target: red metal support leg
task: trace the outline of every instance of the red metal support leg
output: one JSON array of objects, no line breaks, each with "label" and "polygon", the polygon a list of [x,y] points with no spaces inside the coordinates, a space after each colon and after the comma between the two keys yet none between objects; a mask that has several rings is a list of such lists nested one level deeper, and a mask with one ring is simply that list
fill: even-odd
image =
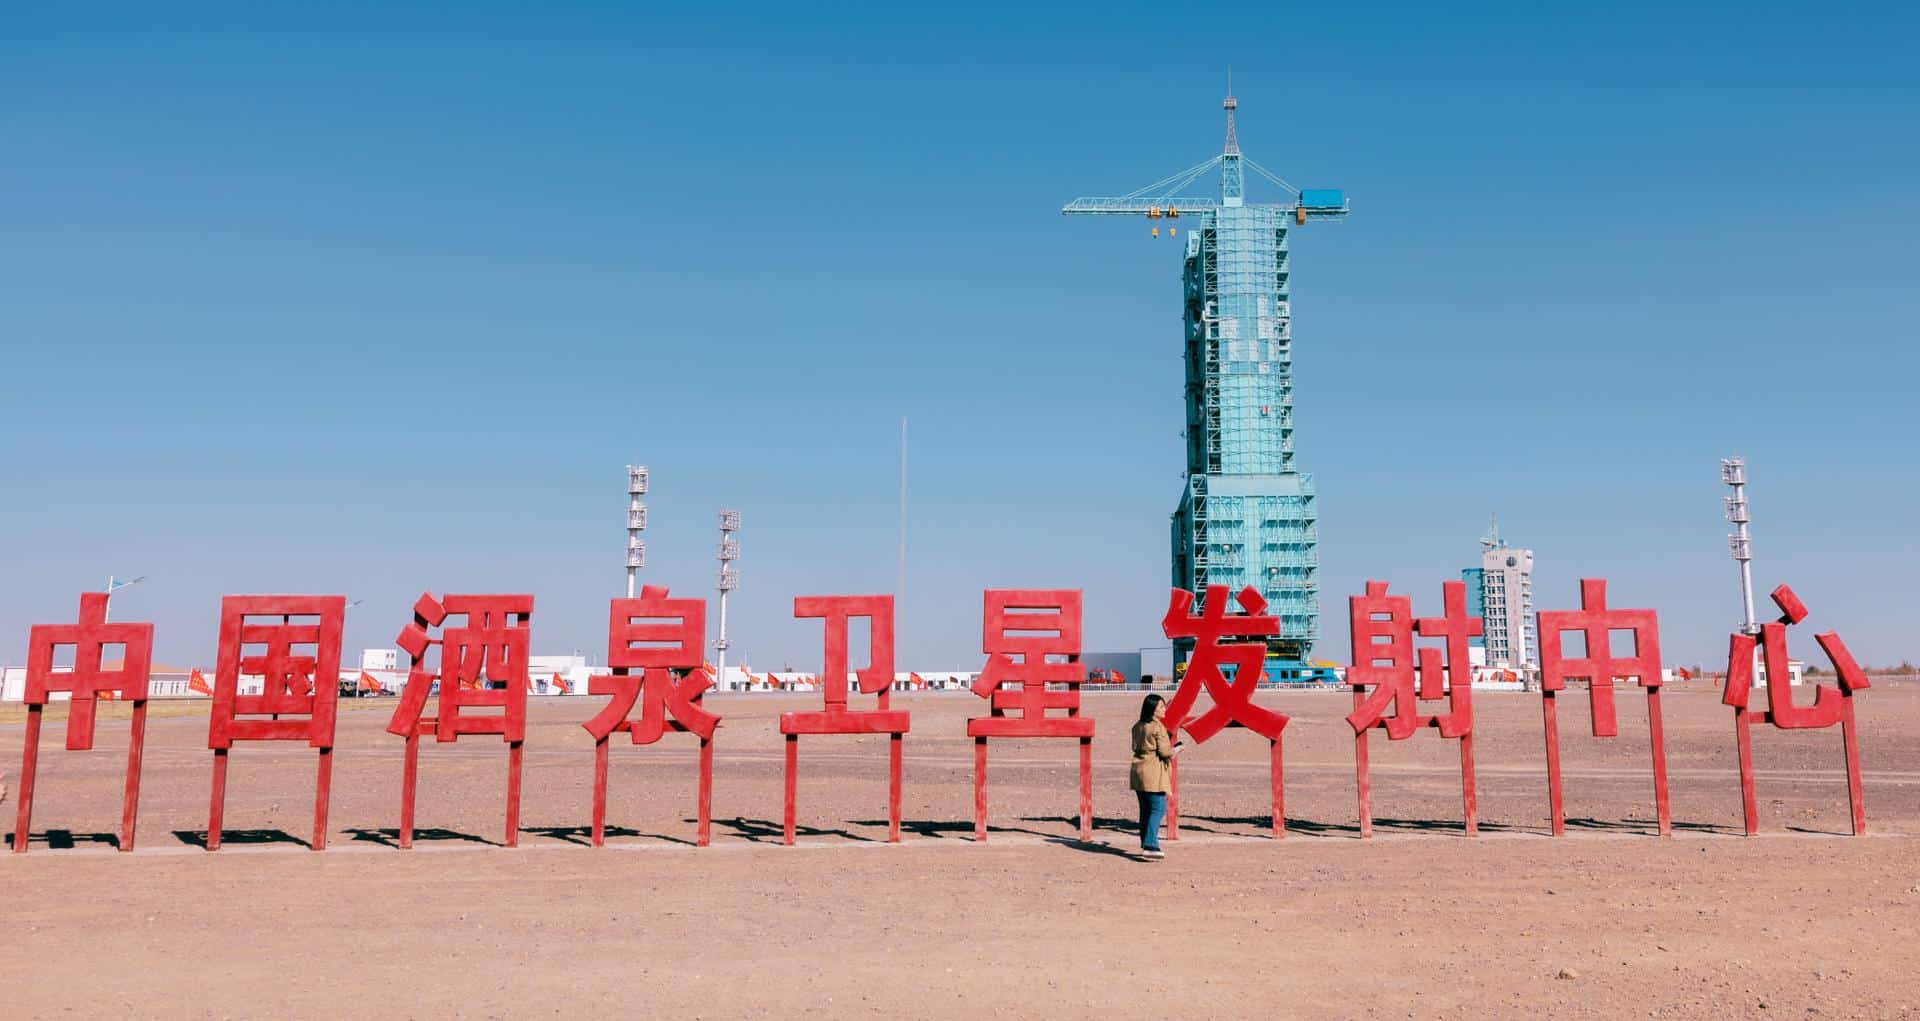
[{"label": "red metal support leg", "polygon": [[1564,836],[1564,822],[1557,714],[1557,709],[1554,691],[1542,691],[1543,725],[1545,736],[1552,836]]},{"label": "red metal support leg", "polygon": [[1092,738],[1081,738],[1079,742],[1080,777],[1080,811],[1079,824],[1081,841],[1090,842],[1092,838],[1093,815],[1092,810]]},{"label": "red metal support leg", "polygon": [[604,847],[604,829],[606,809],[609,760],[609,739],[603,738],[596,742],[592,797],[591,834],[590,839],[592,847]]},{"label": "red metal support leg", "polygon": [[119,850],[123,852],[131,852],[134,848],[142,772],[147,700],[135,700],[131,728]]},{"label": "red metal support leg", "polygon": [[1468,836],[1478,836],[1477,815],[1477,788],[1473,749],[1473,738],[1470,732],[1460,738],[1460,749],[1465,830]]},{"label": "red metal support leg", "polygon": [[1654,774],[1656,808],[1659,834],[1665,837],[1672,837],[1672,830],[1663,723],[1660,689],[1656,686],[1647,688],[1649,724]]},{"label": "red metal support leg", "polygon": [[1354,748],[1360,835],[1361,839],[1369,839],[1372,835],[1372,820],[1370,802],[1370,787],[1368,731],[1362,730],[1354,736]]},{"label": "red metal support leg", "polygon": [[784,804],[784,830],[783,843],[788,846],[795,844],[797,777],[797,745],[798,735],[790,734],[786,736],[785,759]]},{"label": "red metal support leg", "polygon": [[897,844],[900,840],[902,781],[903,734],[893,732],[890,736],[889,753],[889,821],[888,842]]},{"label": "red metal support leg", "polygon": [[1857,836],[1865,835],[1867,831],[1862,774],[1855,719],[1854,704],[1851,692],[1843,689],[1843,705],[1841,723],[1848,784],[1853,833]]},{"label": "red metal support leg", "polygon": [[42,719],[43,706],[29,706],[24,741],[24,747],[13,846],[14,853],[23,853],[28,850],[35,779],[37,768],[37,755]]},{"label": "red metal support leg", "polygon": [[987,737],[976,735],[974,753],[974,838],[977,843],[984,843],[987,839],[987,766],[988,752]]},{"label": "red metal support leg", "polygon": [[333,753],[333,747],[321,747],[318,754],[314,825],[311,847],[315,851],[324,851],[327,845]]},{"label": "red metal support leg", "polygon": [[1758,818],[1752,755],[1751,712],[1744,708],[1734,708],[1734,721],[1742,797],[1745,836],[1751,837],[1757,834]]},{"label": "red metal support leg", "polygon": [[1272,835],[1274,839],[1284,839],[1286,831],[1285,818],[1283,743],[1279,738],[1270,742],[1270,775],[1272,791]]},{"label": "red metal support leg", "polygon": [[505,847],[517,847],[518,840],[523,764],[523,742],[516,741],[509,744],[509,758],[505,831]]},{"label": "red metal support leg", "polygon": [[1179,827],[1179,760],[1176,756],[1169,765],[1169,786],[1164,826],[1164,839],[1171,841],[1178,839]]},{"label": "red metal support leg", "polygon": [[401,811],[398,835],[399,848],[406,849],[412,848],[415,816],[415,799],[417,779],[419,740],[418,732],[407,735],[405,747],[401,796]]},{"label": "red metal support leg", "polygon": [[709,738],[700,738],[696,846],[705,847],[710,845],[712,783],[713,775],[713,741]]},{"label": "red metal support leg", "polygon": [[217,851],[220,847],[223,823],[229,749],[215,749],[214,758],[208,835],[206,847],[209,852]]}]

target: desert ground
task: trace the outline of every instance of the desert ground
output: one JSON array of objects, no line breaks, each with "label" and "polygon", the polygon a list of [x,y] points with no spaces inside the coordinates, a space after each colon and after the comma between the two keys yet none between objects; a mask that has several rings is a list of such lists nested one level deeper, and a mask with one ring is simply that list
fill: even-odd
[{"label": "desert ground", "polygon": [[[678,1017],[786,1016],[1597,1017],[1920,1017],[1920,750],[1920,684],[1883,681],[1859,697],[1869,836],[1850,838],[1839,732],[1754,732],[1763,836],[1743,838],[1731,719],[1712,684],[1669,686],[1665,718],[1676,835],[1656,837],[1643,695],[1619,689],[1620,738],[1592,739],[1584,691],[1560,699],[1569,835],[1549,837],[1539,695],[1480,692],[1475,699],[1481,836],[1462,833],[1457,745],[1426,729],[1403,743],[1372,736],[1374,838],[1359,839],[1346,693],[1262,693],[1259,701],[1293,716],[1286,734],[1287,836],[1269,839],[1266,742],[1237,729],[1183,753],[1180,836],[1160,863],[1136,859],[1125,741],[1140,695],[1087,694],[1095,718],[1095,840],[1077,840],[1074,742],[996,740],[992,750],[989,841],[972,839],[972,752],[963,721],[985,705],[966,693],[895,696],[913,715],[905,750],[903,842],[886,845],[885,737],[802,738],[798,847],[781,847],[781,710],[816,707],[818,695],[720,695],[712,846],[694,848],[695,741],[683,734],[640,748],[615,735],[607,847],[587,846],[593,744],[579,725],[602,699],[533,699],[518,848],[501,844],[506,751],[496,738],[423,745],[415,849],[395,847],[402,742],[383,731],[393,700],[342,701],[328,851],[309,851],[315,754],[305,746],[250,744],[233,752],[223,850],[204,851],[210,765],[203,706],[159,705],[150,721],[136,851],[115,853],[128,725],[122,705],[105,714],[92,752],[65,752],[63,712],[44,731],[30,853],[0,859],[6,1016],[496,1016],[669,1013]],[[23,729],[17,713],[0,719],[0,765],[17,788]]]}]

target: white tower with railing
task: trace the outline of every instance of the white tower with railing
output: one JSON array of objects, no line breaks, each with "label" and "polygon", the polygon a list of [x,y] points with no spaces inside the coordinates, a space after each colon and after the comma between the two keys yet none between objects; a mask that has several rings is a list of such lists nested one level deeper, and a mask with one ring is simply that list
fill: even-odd
[{"label": "white tower with railing", "polygon": [[637,594],[636,585],[638,571],[645,566],[646,548],[641,536],[646,526],[646,507],[642,499],[648,489],[648,469],[644,466],[630,466],[628,468],[630,498],[627,528],[628,536],[626,552],[627,597],[632,598]]},{"label": "white tower with railing", "polygon": [[715,646],[717,655],[716,668],[716,683],[723,683],[729,640],[727,636],[727,606],[729,593],[737,587],[739,575],[733,565],[740,557],[740,548],[735,535],[740,530],[741,514],[734,510],[721,510],[719,514],[721,537],[718,554],[719,563],[718,582],[719,597],[718,612],[718,630]]},{"label": "white tower with railing", "polygon": [[1721,460],[1722,482],[1731,488],[1731,495],[1725,497],[1725,513],[1727,520],[1735,526],[1735,532],[1728,537],[1730,554],[1739,566],[1741,578],[1743,605],[1742,633],[1757,634],[1760,630],[1756,622],[1751,574],[1751,548],[1748,526],[1750,517],[1744,489],[1747,484],[1744,457],[1733,457]]}]

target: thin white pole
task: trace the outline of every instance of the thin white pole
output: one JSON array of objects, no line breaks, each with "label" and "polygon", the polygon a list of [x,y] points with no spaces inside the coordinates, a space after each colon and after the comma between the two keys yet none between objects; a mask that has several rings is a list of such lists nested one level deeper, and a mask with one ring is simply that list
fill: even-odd
[{"label": "thin white pole", "polygon": [[[1761,632],[1756,620],[1754,594],[1751,570],[1751,554],[1738,560],[1742,584],[1744,633],[1751,635]],[[1750,548],[1750,539],[1747,522],[1743,520],[1736,524],[1737,535],[1743,546]],[[1744,500],[1744,486],[1736,486],[1733,490]]]},{"label": "thin white pole", "polygon": [[900,447],[900,473],[898,574],[895,599],[896,622],[906,591],[906,571],[908,503],[908,421],[903,415],[901,422]]},{"label": "thin white pole", "polygon": [[719,640],[717,644],[717,656],[715,684],[724,684],[727,655],[726,623],[727,619],[727,591],[723,589],[719,596]]}]

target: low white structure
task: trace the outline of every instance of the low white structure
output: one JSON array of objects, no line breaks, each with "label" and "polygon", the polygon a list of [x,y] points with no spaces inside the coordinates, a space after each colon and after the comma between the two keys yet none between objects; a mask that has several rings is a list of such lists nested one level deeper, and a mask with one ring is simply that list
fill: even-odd
[{"label": "low white structure", "polygon": [[596,672],[604,673],[609,672],[604,668],[597,670],[589,665],[585,657],[578,655],[546,656],[534,655],[528,657],[528,674],[534,695],[587,695],[589,677]]},{"label": "low white structure", "polygon": [[400,658],[402,650],[389,648],[366,649],[361,652],[360,669],[372,672],[397,672],[402,670]]},{"label": "low white structure", "polygon": [[[1752,685],[1757,688],[1765,688],[1768,683],[1767,671],[1761,649],[1755,648]],[[1803,661],[1789,659],[1789,686],[1799,686],[1803,684],[1805,665]]]},{"label": "low white structure", "polygon": [[[190,685],[193,671],[169,667],[155,666],[150,669],[148,693],[150,698],[209,697],[203,693],[192,691]],[[0,701],[24,701],[27,669],[23,666],[0,669]],[[50,694],[50,701],[68,701],[72,696],[67,692],[54,692]],[[204,671],[203,676],[210,689],[212,682],[212,671]]]}]

